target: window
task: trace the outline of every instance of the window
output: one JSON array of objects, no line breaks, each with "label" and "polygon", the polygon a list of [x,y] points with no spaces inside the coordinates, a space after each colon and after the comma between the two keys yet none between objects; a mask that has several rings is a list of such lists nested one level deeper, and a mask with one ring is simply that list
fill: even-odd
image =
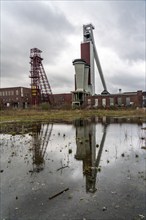
[{"label": "window", "polygon": [[24,95],[23,93],[23,89],[22,87],[20,93],[21,91],[21,97],[25,96]]},{"label": "window", "polygon": [[120,97],[118,97],[118,106],[122,106],[122,98]]},{"label": "window", "polygon": [[95,102],[95,107],[99,106],[98,105],[98,99],[96,97]]},{"label": "window", "polygon": [[16,95],[19,95],[19,92],[17,88],[16,93]]},{"label": "window", "polygon": [[126,97],[126,106],[130,106],[130,97]]},{"label": "window", "polygon": [[110,97],[110,106],[114,106],[114,98]]},{"label": "window", "polygon": [[106,105],[106,98],[103,98],[102,101],[102,106],[105,107]]},{"label": "window", "polygon": [[91,105],[91,99],[88,99],[88,105]]}]

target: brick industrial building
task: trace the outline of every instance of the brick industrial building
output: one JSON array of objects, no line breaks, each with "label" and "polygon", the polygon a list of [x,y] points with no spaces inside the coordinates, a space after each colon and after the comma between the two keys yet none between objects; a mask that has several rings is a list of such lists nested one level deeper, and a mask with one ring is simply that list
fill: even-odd
[{"label": "brick industrial building", "polygon": [[[86,96],[85,100],[84,101],[83,107],[96,108],[103,108],[122,107],[131,107],[135,108],[140,107],[138,108],[145,107],[146,107],[146,92],[144,92],[141,90],[140,90],[136,92],[123,92],[123,94],[120,90],[119,93],[113,94],[101,94],[90,96]],[[54,99],[55,105],[59,107],[64,106],[71,106],[74,96],[73,94],[69,93],[66,93],[62,94],[54,94]]]},{"label": "brick industrial building", "polygon": [[9,88],[1,88],[0,91],[0,105],[3,107],[21,108],[28,108],[26,107],[30,106],[31,102],[31,90],[30,88],[20,87],[11,87]]},{"label": "brick industrial building", "polygon": [[[146,93],[140,90],[136,92],[126,92],[122,93],[121,90],[119,93],[113,94],[100,94],[91,96],[87,96],[85,100],[84,101],[83,107],[96,108],[101,108],[122,107],[146,107]],[[8,107],[15,108],[27,108],[31,106],[31,90],[30,88],[20,87],[11,87],[9,88],[1,88],[0,91],[0,104],[5,108],[10,108]],[[72,94],[70,93],[65,93],[61,94],[53,94],[54,100],[54,105],[59,108],[63,107],[71,106],[72,104]]]},{"label": "brick industrial building", "polygon": [[136,92],[126,92],[122,93],[120,92],[116,94],[105,94],[90,96],[86,97],[85,104],[87,106],[93,107],[96,108],[102,108],[119,107],[146,107],[146,92],[144,92],[141,90],[140,90]]},{"label": "brick industrial building", "polygon": [[[32,105],[32,101],[31,88],[21,87],[11,87],[7,88],[0,88],[0,106],[3,108],[27,108],[31,106]],[[72,94],[70,93],[64,93],[62,94],[55,94],[53,95],[54,99],[54,105],[58,107],[67,106],[71,106],[72,100]],[[49,106],[49,103],[48,104]]]}]

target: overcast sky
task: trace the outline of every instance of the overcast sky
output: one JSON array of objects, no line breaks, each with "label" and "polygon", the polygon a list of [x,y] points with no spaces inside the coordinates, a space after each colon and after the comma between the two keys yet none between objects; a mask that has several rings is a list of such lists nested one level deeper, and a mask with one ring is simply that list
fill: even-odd
[{"label": "overcast sky", "polygon": [[[104,75],[108,90],[111,93],[118,92],[119,87],[124,92],[129,91],[146,90],[145,54],[146,46],[146,2],[143,0],[133,1],[135,0],[124,1],[120,0],[88,1],[28,1],[23,0],[15,1],[8,1],[1,0],[1,87],[12,87],[17,86],[30,87],[30,80],[29,76],[30,66],[30,49],[36,47],[42,50],[43,65],[53,93],[67,93],[74,90],[74,67],[72,64],[73,59],[80,58],[80,44],[83,39],[82,33],[84,24],[92,23],[95,27],[94,32],[94,36],[98,54]],[[103,89],[97,68],[95,65],[96,85],[96,93],[101,93]]]}]

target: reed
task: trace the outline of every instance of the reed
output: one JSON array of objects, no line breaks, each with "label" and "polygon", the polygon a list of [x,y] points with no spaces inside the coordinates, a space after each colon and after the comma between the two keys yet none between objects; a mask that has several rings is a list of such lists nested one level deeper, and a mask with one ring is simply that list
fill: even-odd
[{"label": "reed", "polygon": [[0,121],[3,122],[18,122],[47,121],[62,120],[67,121],[71,121],[75,119],[81,118],[96,117],[100,117],[104,116],[111,117],[139,117],[145,119],[146,117],[146,112],[144,109],[132,110],[98,110],[90,109],[92,110],[87,109],[79,110],[80,109],[70,110],[48,110],[26,109],[24,110],[17,109],[13,110],[8,110],[0,111]]}]

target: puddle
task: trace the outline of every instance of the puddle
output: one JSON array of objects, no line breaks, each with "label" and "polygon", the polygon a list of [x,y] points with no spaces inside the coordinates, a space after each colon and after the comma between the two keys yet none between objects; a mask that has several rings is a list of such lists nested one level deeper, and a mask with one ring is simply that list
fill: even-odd
[{"label": "puddle", "polygon": [[14,125],[7,126],[1,133],[0,143],[1,163],[0,171],[1,183],[1,219],[6,220],[30,220],[28,219],[37,220],[65,220],[82,220],[107,219],[105,220],[133,219],[137,220],[146,218],[146,202],[145,198],[146,194],[145,188],[146,182],[145,166],[146,162],[146,123],[138,122],[134,122],[129,119],[105,118],[99,119],[77,120],[70,124],[50,124]]}]

